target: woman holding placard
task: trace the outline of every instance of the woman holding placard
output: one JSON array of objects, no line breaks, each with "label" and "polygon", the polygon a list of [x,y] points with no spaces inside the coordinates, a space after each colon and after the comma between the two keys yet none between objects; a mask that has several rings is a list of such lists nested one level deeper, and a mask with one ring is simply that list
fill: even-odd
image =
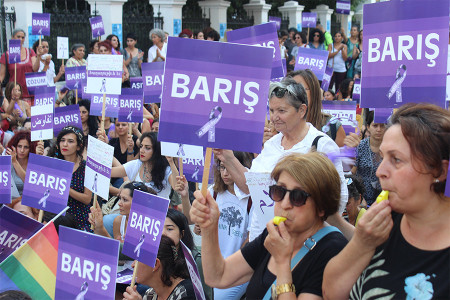
[{"label": "woman holding placard", "polygon": [[139,159],[132,160],[123,165],[121,165],[115,158],[113,161],[113,166],[111,172],[111,177],[127,177],[132,180],[142,182],[156,191],[160,197],[169,198],[171,187],[175,189],[176,179],[178,171],[172,158],[166,158],[161,155],[161,149],[160,144],[155,133],[147,132],[142,134],[139,140],[140,144]]},{"label": "woman holding placard", "polygon": [[324,272],[323,287],[324,299],[361,299],[361,295],[371,295],[371,299],[449,299],[450,293],[450,221],[450,200],[446,186],[448,179],[450,139],[450,112],[434,105],[409,103],[403,106],[391,117],[389,126],[384,135],[380,148],[382,156],[382,161],[376,172],[381,184],[382,189],[389,192],[388,199],[375,204],[367,210],[358,222],[353,237],[344,249],[328,263]]},{"label": "woman holding placard", "polygon": [[322,295],[322,276],[326,263],[345,246],[346,240],[336,228],[325,225],[324,221],[331,215],[338,211],[340,194],[340,177],[332,162],[322,154],[314,152],[305,154],[291,154],[281,159],[272,171],[271,176],[277,183],[269,187],[269,194],[274,203],[275,216],[285,217],[283,222],[277,224],[272,220],[267,223],[266,228],[257,238],[232,255],[225,259],[221,256],[218,238],[219,208],[209,192],[205,199],[199,191],[195,192],[195,199],[190,212],[192,220],[202,228],[202,258],[204,275],[207,283],[214,287],[225,288],[238,285],[249,281],[246,294],[247,299],[275,299],[283,294],[283,299],[319,299]]},{"label": "woman holding placard", "polygon": [[[74,164],[73,173],[70,188],[68,203],[69,208],[65,216],[60,218],[55,221],[55,225],[58,222],[67,222],[75,228],[86,231],[93,232],[90,228],[89,217],[90,207],[92,192],[84,186],[86,161],[83,158],[83,154],[85,146],[83,132],[79,128],[71,126],[65,126],[58,135],[54,146],[50,151],[49,156],[64,160],[73,162]],[[51,214],[46,213],[45,219],[51,219]]]},{"label": "woman holding placard", "polygon": [[320,50],[326,50],[324,43],[325,39],[324,33],[320,30],[316,28],[312,28],[310,31],[309,40],[309,45],[308,43],[309,48]]},{"label": "woman holding placard", "polygon": [[[40,52],[36,54],[32,49],[27,48],[23,46],[25,39],[26,34],[24,30],[20,29],[15,29],[12,33],[12,39],[20,39],[21,43],[20,53],[21,57],[21,61],[15,64],[10,64],[8,60],[9,58],[9,51],[3,54],[0,59],[0,82],[4,81],[7,71],[9,74],[9,82],[16,82],[20,84],[23,88],[23,94],[24,98],[31,99],[32,96],[28,94],[28,92],[25,77],[25,73],[29,73],[38,71],[40,62],[39,62],[41,53]],[[38,55],[38,58],[35,57]]]},{"label": "woman holding placard", "polygon": [[41,44],[39,46],[39,41],[36,41],[33,45],[33,49],[36,53],[39,47],[40,47],[42,55],[40,58],[40,63],[39,72],[46,72],[47,78],[48,86],[55,86],[55,83],[59,81],[59,80],[65,72],[65,68],[64,65],[61,65],[58,74],[55,73],[55,66],[52,60],[52,56],[49,52],[49,43],[45,40],[40,40]]},{"label": "woman holding placard", "polygon": [[85,46],[82,44],[74,44],[71,49],[73,54],[73,56],[69,58],[66,64],[66,67],[71,67],[86,66],[88,62],[84,59],[85,53]]},{"label": "woman holding placard", "polygon": [[31,116],[31,110],[30,106],[27,102],[22,99],[22,86],[17,83],[14,87],[14,82],[10,82],[6,85],[5,92],[5,97],[3,100],[3,107],[6,113],[12,115],[16,120],[19,126],[22,126],[24,122],[27,118]]}]

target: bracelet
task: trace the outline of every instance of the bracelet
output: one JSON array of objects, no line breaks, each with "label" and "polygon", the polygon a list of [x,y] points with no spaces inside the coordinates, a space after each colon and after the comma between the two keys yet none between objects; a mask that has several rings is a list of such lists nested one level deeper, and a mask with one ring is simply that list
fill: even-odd
[{"label": "bracelet", "polygon": [[132,152],[128,152],[127,150],[127,155],[134,155],[134,154],[133,150]]}]

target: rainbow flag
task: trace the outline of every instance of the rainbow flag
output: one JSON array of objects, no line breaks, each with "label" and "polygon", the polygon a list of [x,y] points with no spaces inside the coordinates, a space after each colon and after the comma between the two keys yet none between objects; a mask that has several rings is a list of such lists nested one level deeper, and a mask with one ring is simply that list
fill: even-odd
[{"label": "rainbow flag", "polygon": [[53,222],[50,222],[39,231],[17,250],[13,252],[10,256],[0,263],[0,292],[7,290],[20,290],[27,293],[31,298],[40,300],[47,299],[54,299],[55,292],[58,251],[58,236]]}]

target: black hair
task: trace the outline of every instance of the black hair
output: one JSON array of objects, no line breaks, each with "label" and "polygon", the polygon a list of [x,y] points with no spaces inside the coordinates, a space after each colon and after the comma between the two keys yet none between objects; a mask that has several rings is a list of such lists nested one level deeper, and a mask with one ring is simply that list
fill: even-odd
[{"label": "black hair", "polygon": [[360,179],[358,176],[351,174],[347,174],[349,175],[345,175],[345,177],[346,181],[351,183],[347,183],[348,193],[348,197],[349,201],[352,198],[357,201],[361,195],[361,201],[365,192],[365,188]]},{"label": "black hair", "polygon": [[116,49],[115,47],[114,50],[116,50],[120,49],[121,43],[120,45],[120,40],[118,36],[114,34],[111,34],[107,36],[106,40],[109,40],[111,43],[112,38],[115,37],[116,37],[118,41],[118,45]]},{"label": "black hair", "polygon": [[[166,217],[172,220],[179,229],[181,236],[181,240],[191,251],[193,250],[195,246],[192,234],[189,227],[188,221],[185,215],[179,211],[175,209],[169,207]],[[179,248],[180,252],[182,252],[180,246]]]},{"label": "black hair", "polygon": [[172,286],[172,278],[181,278],[186,279],[190,277],[186,264],[184,256],[180,255],[174,241],[170,238],[162,234],[157,256],[160,261],[162,270],[161,275],[161,279],[162,283],[166,286]]},{"label": "black hair", "polygon": [[155,195],[157,195],[157,192],[153,189],[147,186],[142,182],[132,181],[133,182],[128,182],[123,185],[122,189],[126,189],[130,190],[130,196],[133,197],[134,191],[134,190],[138,190],[143,192],[148,193]]},{"label": "black hair", "polygon": [[[216,162],[216,167],[214,170],[214,184],[213,189],[215,193],[220,193],[226,191],[228,188],[221,176],[220,170],[218,168],[221,164],[220,160],[216,158],[215,160]],[[250,169],[252,164],[253,156],[250,152],[233,151],[234,155],[243,166]]]},{"label": "black hair", "polygon": [[284,30],[282,30],[278,32],[278,38],[280,38],[280,39],[284,36],[289,36],[288,32]]},{"label": "black hair", "polygon": [[335,93],[330,89],[326,90],[328,91],[324,91],[324,93],[327,92],[331,93],[333,95],[333,99],[335,97]]},{"label": "black hair", "polygon": [[74,126],[65,126],[59,133],[56,139],[56,143],[53,146],[49,151],[48,156],[53,157],[64,160],[65,159],[61,152],[61,148],[60,150],[59,147],[61,140],[65,135],[70,134],[75,134],[77,143],[77,146],[81,148],[79,149],[78,149],[76,153],[78,157],[83,158],[83,154],[85,146],[85,142],[83,138],[83,133],[82,129],[79,128]]},{"label": "black hair", "polygon": [[199,33],[203,31],[194,31],[194,33],[193,34],[195,39],[197,39]]},{"label": "black hair", "polygon": [[296,28],[294,27],[292,27],[288,29],[288,31],[289,33],[293,31],[293,32],[297,33],[298,32]]},{"label": "black hair", "polygon": [[94,49],[96,43],[99,43],[99,40],[95,39],[93,39],[89,44],[89,49],[92,54]]},{"label": "black hair", "polygon": [[49,45],[49,42],[47,40],[41,39],[41,41],[38,40],[35,41],[32,46],[33,51],[37,54],[37,49],[40,43],[41,42],[41,43],[43,42],[47,42]]},{"label": "black hair", "polygon": [[211,30],[206,36],[206,38],[211,38],[215,41],[219,41],[220,40],[220,36],[218,32],[214,30]]},{"label": "black hair", "polygon": [[308,43],[306,36],[306,34],[302,32],[297,32],[296,34],[295,32],[294,39],[296,35],[299,35],[301,37],[302,41],[303,45],[304,44]]},{"label": "black hair", "polygon": [[126,35],[126,39],[132,39],[136,41],[137,41],[137,35],[133,32],[131,32]]},{"label": "black hair", "polygon": [[87,133],[95,138],[98,130],[98,124],[96,116],[91,115],[90,112],[90,100],[83,99],[79,101],[78,102],[79,107],[85,107],[89,114],[88,120],[87,122],[89,129],[89,133]]},{"label": "black hair", "polygon": [[32,300],[32,299],[29,295],[22,291],[14,290],[8,290],[1,293],[0,294],[0,299],[3,300]]},{"label": "black hair", "polygon": [[152,158],[151,156],[150,161],[152,167],[151,174],[153,183],[156,188],[158,192],[162,191],[164,187],[164,182],[166,170],[169,164],[166,158],[161,155],[161,148],[160,143],[157,139],[157,133],[153,132],[146,132],[141,135],[140,140],[140,147],[142,147],[142,143],[145,138],[149,138],[151,142],[153,150]]},{"label": "black hair", "polygon": [[308,41],[312,43],[314,40],[314,35],[315,33],[319,33],[319,44],[323,44],[325,39],[324,34],[322,31],[316,28],[312,28],[310,31],[309,39],[310,40]]},{"label": "black hair", "polygon": [[352,78],[345,78],[341,83],[339,87],[339,91],[341,94],[343,99],[347,98],[348,96],[352,96],[353,88],[353,86],[351,91],[349,91],[349,89],[350,83],[354,81],[353,80]]}]

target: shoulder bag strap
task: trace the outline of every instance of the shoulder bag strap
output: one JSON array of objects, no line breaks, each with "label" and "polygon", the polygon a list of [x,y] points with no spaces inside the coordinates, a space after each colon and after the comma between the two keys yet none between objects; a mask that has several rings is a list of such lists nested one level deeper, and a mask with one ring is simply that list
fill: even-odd
[{"label": "shoulder bag strap", "polygon": [[[313,236],[309,238],[305,241],[303,246],[294,257],[291,261],[291,272],[303,257],[311,250],[313,250],[317,243],[325,236],[332,232],[341,232],[336,227],[332,226],[327,226],[317,231]],[[264,300],[269,300],[271,296],[271,287],[272,285],[276,285],[276,279],[271,286],[270,286],[265,295],[263,299]]]}]

